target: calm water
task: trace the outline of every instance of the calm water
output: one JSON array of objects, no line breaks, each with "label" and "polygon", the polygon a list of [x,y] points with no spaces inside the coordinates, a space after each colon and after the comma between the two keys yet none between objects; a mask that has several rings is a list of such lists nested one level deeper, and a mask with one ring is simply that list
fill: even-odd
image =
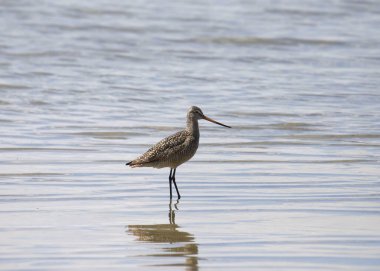
[{"label": "calm water", "polygon": [[[378,1],[164,1],[9,1],[0,1],[0,186],[0,270],[314,270],[379,270],[380,261],[380,5]],[[208,116],[234,127],[229,129],[201,121],[201,145],[192,161],[178,168],[177,180],[183,199],[169,204],[168,169],[129,169],[124,164],[162,138],[182,128],[189,105],[199,105]]]}]

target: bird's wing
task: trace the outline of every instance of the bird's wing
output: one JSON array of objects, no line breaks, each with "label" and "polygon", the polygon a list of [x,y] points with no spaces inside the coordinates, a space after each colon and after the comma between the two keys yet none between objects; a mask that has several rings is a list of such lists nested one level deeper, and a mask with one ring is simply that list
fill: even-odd
[{"label": "bird's wing", "polygon": [[147,151],[136,159],[132,161],[132,164],[143,164],[158,161],[167,157],[171,154],[176,152],[180,150],[182,145],[186,140],[187,136],[186,131],[180,131],[163,139],[153,146]]}]

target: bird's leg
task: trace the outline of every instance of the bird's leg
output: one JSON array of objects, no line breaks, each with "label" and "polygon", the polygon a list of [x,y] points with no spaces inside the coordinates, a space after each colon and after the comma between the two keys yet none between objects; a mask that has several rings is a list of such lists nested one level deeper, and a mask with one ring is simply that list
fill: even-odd
[{"label": "bird's leg", "polygon": [[169,181],[170,195],[170,202],[172,198],[172,169],[171,167],[169,177]]},{"label": "bird's leg", "polygon": [[179,199],[177,199],[176,203],[174,205],[175,209],[178,210],[180,209],[178,209]]},{"label": "bird's leg", "polygon": [[176,169],[175,167],[174,170],[172,177],[173,183],[174,183],[178,198],[179,200],[181,198],[177,185],[175,181],[175,177]]}]

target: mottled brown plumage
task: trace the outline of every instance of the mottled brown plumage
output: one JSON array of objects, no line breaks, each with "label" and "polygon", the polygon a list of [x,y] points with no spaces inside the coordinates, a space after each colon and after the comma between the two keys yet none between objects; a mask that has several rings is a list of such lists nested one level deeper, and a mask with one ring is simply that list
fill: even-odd
[{"label": "mottled brown plumage", "polygon": [[171,168],[169,177],[170,189],[170,198],[172,198],[171,187],[171,181],[173,181],[177,192],[178,198],[181,198],[175,181],[175,176],[176,168],[193,157],[198,147],[199,141],[199,130],[198,119],[204,119],[229,128],[232,128],[205,116],[199,107],[191,106],[189,110],[187,116],[187,124],[185,129],[165,138],[156,144],[143,154],[135,159],[127,163],[130,167],[149,167],[160,168],[167,167]]},{"label": "mottled brown plumage", "polygon": [[198,136],[194,135],[189,131],[185,129],[172,135],[165,138],[156,144],[143,154],[128,164],[132,167],[148,167],[161,168],[166,167],[175,168],[190,159],[195,153],[198,147],[199,139],[199,132]]}]

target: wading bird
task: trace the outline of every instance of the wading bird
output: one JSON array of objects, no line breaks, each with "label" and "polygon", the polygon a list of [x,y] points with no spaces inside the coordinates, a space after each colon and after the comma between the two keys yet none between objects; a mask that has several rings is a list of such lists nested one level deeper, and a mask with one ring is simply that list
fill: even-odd
[{"label": "wading bird", "polygon": [[156,144],[143,154],[135,159],[125,164],[131,167],[149,167],[160,168],[169,167],[170,169],[169,179],[170,195],[170,199],[172,199],[172,183],[173,181],[179,200],[181,197],[175,180],[176,168],[180,165],[192,158],[198,148],[200,135],[199,131],[198,120],[203,119],[225,127],[231,128],[231,127],[216,121],[204,115],[202,111],[199,107],[193,106],[188,110],[187,117],[187,124],[185,129],[163,139]]}]

